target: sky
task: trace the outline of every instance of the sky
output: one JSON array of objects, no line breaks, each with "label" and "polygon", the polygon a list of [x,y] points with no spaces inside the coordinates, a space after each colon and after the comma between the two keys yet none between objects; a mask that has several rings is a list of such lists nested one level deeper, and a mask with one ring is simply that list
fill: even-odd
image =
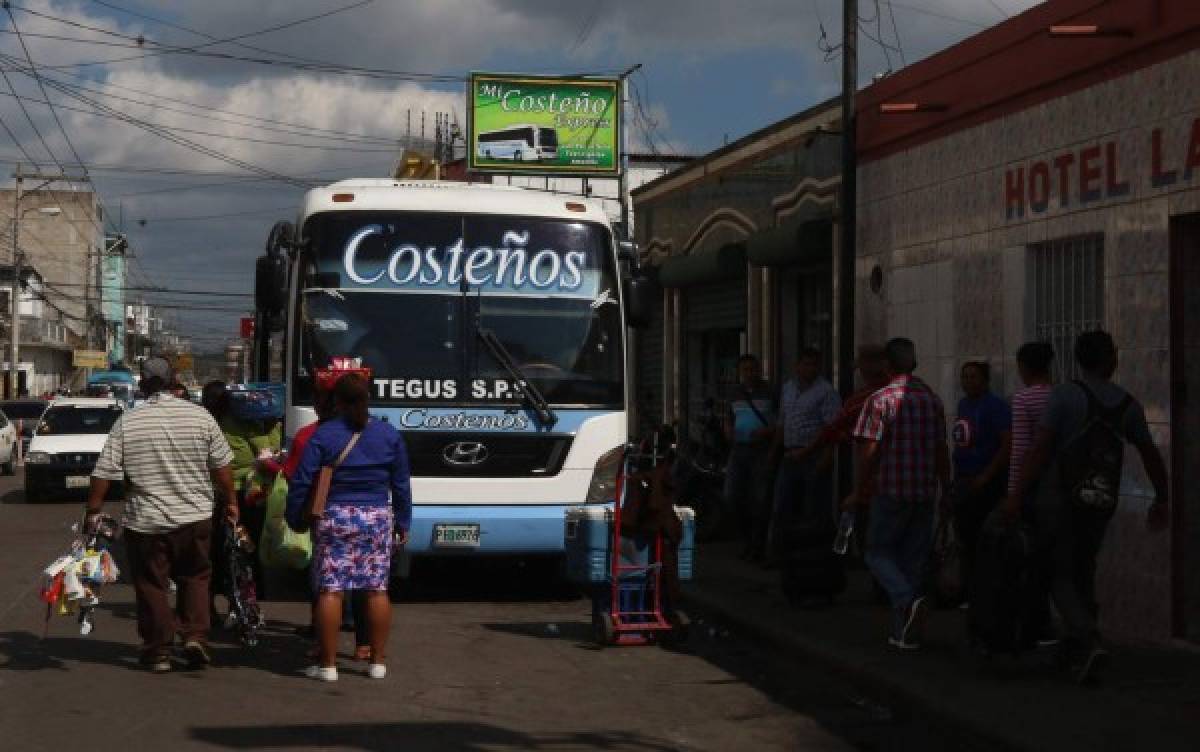
[{"label": "sky", "polygon": [[[642,63],[632,80],[629,137],[635,150],[700,155],[835,95],[840,87],[841,0],[222,0],[155,2],[144,0],[15,0],[9,14],[0,10],[0,46],[6,78],[0,80],[0,158],[7,168],[30,159],[77,173],[79,161],[86,165],[113,227],[127,233],[133,253],[128,286],[243,294],[251,292],[254,264],[274,220],[293,217],[305,190],[281,178],[321,181],[388,175],[407,135],[419,135],[422,112],[430,135],[436,112],[464,122],[465,75],[471,71],[612,75]],[[1034,0],[860,0],[860,81],[910,64],[1039,3]],[[218,349],[237,333],[237,320],[250,298],[152,293],[143,297],[172,307],[163,310],[198,352]]]}]

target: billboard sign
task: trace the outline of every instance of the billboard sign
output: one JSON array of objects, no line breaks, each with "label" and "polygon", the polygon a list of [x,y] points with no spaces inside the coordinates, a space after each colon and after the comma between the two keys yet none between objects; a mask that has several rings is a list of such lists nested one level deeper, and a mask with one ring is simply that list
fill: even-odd
[{"label": "billboard sign", "polygon": [[470,80],[467,150],[469,168],[474,171],[508,174],[565,174],[615,177],[621,170],[621,140],[620,81],[615,78],[580,78],[472,73]]}]

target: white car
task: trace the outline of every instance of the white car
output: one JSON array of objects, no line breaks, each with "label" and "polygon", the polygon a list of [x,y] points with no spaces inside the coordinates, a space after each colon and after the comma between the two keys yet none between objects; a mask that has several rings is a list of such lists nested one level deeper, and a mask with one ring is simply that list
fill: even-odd
[{"label": "white car", "polygon": [[0,471],[5,475],[13,475],[15,471],[15,465],[17,453],[17,432],[15,426],[1,410],[0,412]]},{"label": "white car", "polygon": [[110,430],[123,411],[123,403],[112,398],[63,398],[52,401],[39,422],[25,457],[25,494],[27,503],[37,503],[50,498],[60,498],[72,492],[85,491],[90,484],[90,477]]}]

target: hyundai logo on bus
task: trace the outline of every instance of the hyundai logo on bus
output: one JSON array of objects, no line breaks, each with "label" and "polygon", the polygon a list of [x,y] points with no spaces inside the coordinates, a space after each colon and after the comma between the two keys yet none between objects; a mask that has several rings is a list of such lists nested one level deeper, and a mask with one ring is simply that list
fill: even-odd
[{"label": "hyundai logo on bus", "polygon": [[468,251],[460,237],[444,249],[432,246],[423,249],[413,244],[401,244],[391,251],[389,261],[383,268],[367,271],[360,268],[357,259],[359,246],[366,237],[384,233],[380,224],[370,224],[360,229],[348,239],[343,256],[343,264],[346,276],[357,285],[370,286],[380,282],[386,276],[396,286],[446,287],[455,288],[465,279],[468,285],[521,288],[527,284],[540,291],[575,291],[582,287],[587,256],[584,252],[574,251],[565,253],[552,249],[543,249],[533,253],[525,249],[530,237],[529,232],[503,232],[501,247],[480,246]]},{"label": "hyundai logo on bus", "polygon": [[472,466],[481,464],[487,460],[489,453],[485,445],[475,441],[460,441],[449,444],[444,448],[442,453],[444,461],[449,465],[456,466]]}]

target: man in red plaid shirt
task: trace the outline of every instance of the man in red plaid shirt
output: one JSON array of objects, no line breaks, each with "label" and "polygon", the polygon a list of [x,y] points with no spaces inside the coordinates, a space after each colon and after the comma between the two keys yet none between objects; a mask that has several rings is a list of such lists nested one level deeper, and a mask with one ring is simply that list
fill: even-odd
[{"label": "man in red plaid shirt", "polygon": [[[871,511],[867,533],[866,564],[888,594],[893,608],[893,622],[888,644],[903,650],[916,650],[927,605],[920,589],[932,544],[935,505],[940,488],[943,492],[949,485],[949,461],[943,403],[930,387],[913,374],[917,364],[913,341],[895,337],[884,346],[891,381],[868,400],[853,432],[859,446],[856,494],[847,500],[850,505],[871,502]],[[865,497],[867,488],[874,488],[871,500]]]}]

